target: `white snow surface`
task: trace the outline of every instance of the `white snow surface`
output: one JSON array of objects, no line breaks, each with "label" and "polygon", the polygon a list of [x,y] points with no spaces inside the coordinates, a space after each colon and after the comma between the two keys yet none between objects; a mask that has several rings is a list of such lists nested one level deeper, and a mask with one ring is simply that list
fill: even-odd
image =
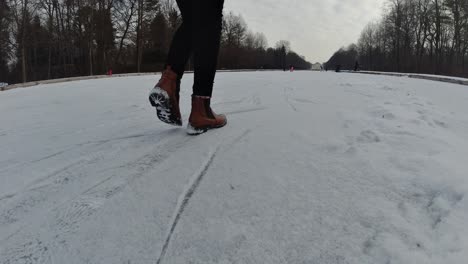
[{"label": "white snow surface", "polygon": [[371,71],[359,71],[353,73],[369,73],[387,75],[404,77],[411,76],[430,77],[435,79],[439,78],[440,79],[452,80],[457,81],[462,81],[467,82],[468,78],[459,77],[444,75],[427,74],[415,73],[409,73],[391,72]]},{"label": "white snow surface", "polygon": [[[184,128],[173,128],[158,121],[147,97],[159,76],[113,78],[43,85],[0,93],[0,264],[23,263],[270,263],[466,263],[468,256],[468,91],[466,86],[407,78],[326,72],[242,72],[218,74],[212,106],[216,112],[228,114],[228,126],[196,137],[187,136]],[[188,73],[183,80],[181,108],[186,122],[189,113],[192,75]]]}]

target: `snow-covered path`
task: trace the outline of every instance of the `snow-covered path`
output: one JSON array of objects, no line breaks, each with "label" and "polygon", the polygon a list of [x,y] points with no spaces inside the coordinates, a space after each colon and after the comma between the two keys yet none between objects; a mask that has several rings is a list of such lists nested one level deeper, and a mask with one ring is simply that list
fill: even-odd
[{"label": "snow-covered path", "polygon": [[[126,263],[284,263],[466,263],[468,254],[468,90],[465,86],[404,78],[350,74],[299,72],[218,73],[213,108],[218,112],[228,114],[229,126],[197,137],[186,136],[184,128],[171,128],[157,121],[154,110],[147,101],[147,93],[158,76],[115,78],[45,85],[0,93],[0,263]],[[182,108],[184,118],[188,118],[191,76],[187,74],[183,81]]]}]

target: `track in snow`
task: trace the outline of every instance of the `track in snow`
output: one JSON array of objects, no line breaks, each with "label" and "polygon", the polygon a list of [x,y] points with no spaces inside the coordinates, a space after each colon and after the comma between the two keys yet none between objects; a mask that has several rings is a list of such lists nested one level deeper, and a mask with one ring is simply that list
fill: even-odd
[{"label": "track in snow", "polygon": [[180,218],[189,202],[190,198],[192,197],[196,190],[198,186],[207,172],[213,161],[219,149],[219,145],[215,150],[211,152],[205,162],[200,169],[200,171],[196,173],[191,177],[190,182],[187,186],[183,193],[179,198],[174,215],[173,221],[172,221],[166,238],[159,257],[157,261],[157,264],[161,263],[163,261],[173,233],[178,223]]}]

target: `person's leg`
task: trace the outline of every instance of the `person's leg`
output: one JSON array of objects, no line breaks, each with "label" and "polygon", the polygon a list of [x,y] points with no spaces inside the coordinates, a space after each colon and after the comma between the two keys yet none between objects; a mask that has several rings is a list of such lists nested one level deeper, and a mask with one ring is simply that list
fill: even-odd
[{"label": "person's leg", "polygon": [[174,35],[169,51],[166,66],[170,66],[175,73],[176,73],[178,77],[178,82],[182,77],[188,60],[193,50],[192,39],[193,26],[192,11],[193,0],[177,0],[177,4],[181,13],[183,22]]},{"label": "person's leg", "polygon": [[192,38],[194,57],[195,74],[194,79],[193,94],[196,96],[200,96],[211,97],[212,93],[217,64],[220,42],[222,26],[222,13],[224,2],[224,0],[201,0],[192,6],[193,29],[192,34]]},{"label": "person's leg", "polygon": [[213,112],[210,105],[213,86],[216,70],[220,43],[222,24],[222,12],[224,0],[202,0],[193,6],[192,12],[193,20],[193,32],[192,41],[193,41],[195,72],[192,101],[192,108],[187,133],[191,135],[196,135],[201,134],[211,129],[223,127],[227,124],[227,118],[223,115],[218,115]]},{"label": "person's leg", "polygon": [[185,66],[192,52],[192,0],[176,0],[182,15],[183,22],[177,31],[173,39],[165,68],[161,75],[161,78],[149,95],[149,100],[152,106],[156,108],[156,112],[159,119],[165,123],[178,126],[182,126],[182,119],[179,106],[180,81],[184,72]]}]

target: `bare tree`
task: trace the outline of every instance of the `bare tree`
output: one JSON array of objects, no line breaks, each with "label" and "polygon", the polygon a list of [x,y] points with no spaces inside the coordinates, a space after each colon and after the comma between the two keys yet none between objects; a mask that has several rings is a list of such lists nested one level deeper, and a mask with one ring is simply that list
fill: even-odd
[{"label": "bare tree", "polygon": [[223,40],[225,45],[235,47],[240,47],[245,39],[247,32],[247,26],[241,15],[234,15],[232,12],[224,16],[223,23]]},{"label": "bare tree", "polygon": [[[102,74],[111,67],[116,72],[143,71],[152,71],[161,69],[165,62],[172,36],[182,21],[175,0],[0,0],[0,78],[13,82],[86,75]],[[278,68],[274,61],[278,51],[267,47],[266,37],[261,33],[249,33],[247,25],[240,15],[231,13],[224,17],[222,41],[219,62],[221,68]],[[290,58],[303,68],[311,67],[305,59],[291,53]]]},{"label": "bare tree", "polygon": [[7,4],[6,0],[0,0],[0,82],[6,81],[8,76],[8,64],[11,57],[12,56],[11,51],[10,33],[11,25],[11,19],[9,6]]},{"label": "bare tree", "polygon": [[468,46],[468,2],[464,0],[388,0],[384,14],[378,25],[372,29],[368,26],[364,28],[358,43],[361,60],[366,68],[390,71],[406,71],[467,76],[465,69]]},{"label": "bare tree", "polygon": [[137,8],[138,0],[115,0],[114,16],[113,17],[117,24],[117,38],[119,43],[118,48],[117,54],[115,60],[116,64],[122,63],[120,61],[125,43],[126,42],[133,22],[134,22],[135,16],[137,12]]}]

